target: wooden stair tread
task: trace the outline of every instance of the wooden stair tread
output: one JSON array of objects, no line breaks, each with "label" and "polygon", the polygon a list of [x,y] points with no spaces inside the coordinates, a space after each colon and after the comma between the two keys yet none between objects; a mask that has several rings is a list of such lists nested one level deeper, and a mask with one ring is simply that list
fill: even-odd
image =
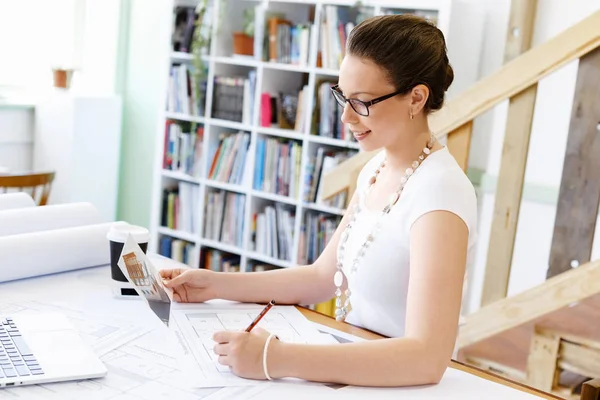
[{"label": "wooden stair tread", "polygon": [[534,327],[551,330],[564,334],[572,335],[585,340],[600,342],[600,324],[594,321],[600,320],[600,294],[595,294],[569,307],[564,307],[541,317],[518,326],[471,345],[464,347],[461,351],[464,357],[476,357],[492,361],[525,372],[529,352],[531,339],[534,331]]}]

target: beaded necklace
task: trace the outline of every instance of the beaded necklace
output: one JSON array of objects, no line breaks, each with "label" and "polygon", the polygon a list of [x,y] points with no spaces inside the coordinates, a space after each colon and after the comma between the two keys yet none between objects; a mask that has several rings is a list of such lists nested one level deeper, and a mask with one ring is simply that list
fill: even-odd
[{"label": "beaded necklace", "polygon": [[[341,236],[338,248],[337,261],[337,270],[334,276],[336,303],[336,309],[335,314],[336,320],[340,321],[344,320],[350,310],[351,305],[350,300],[351,292],[349,286],[345,291],[345,302],[342,298],[342,292],[341,288],[344,280],[343,263],[345,248],[350,232],[356,219],[356,215],[360,212],[359,200],[350,212],[350,219]],[[355,273],[357,269],[359,261],[363,257],[367,247],[374,239],[375,234],[379,230],[381,222],[384,216],[388,214],[399,199],[400,195],[408,180],[431,152],[433,146],[436,139],[432,134],[427,144],[423,149],[417,160],[413,161],[411,167],[407,168],[403,177],[401,178],[399,187],[396,192],[391,194],[388,204],[383,208],[378,220],[357,252],[357,254],[352,263],[351,273]],[[384,159],[368,182],[368,186],[365,191],[364,197],[375,183],[378,175],[385,164],[386,160]]]}]

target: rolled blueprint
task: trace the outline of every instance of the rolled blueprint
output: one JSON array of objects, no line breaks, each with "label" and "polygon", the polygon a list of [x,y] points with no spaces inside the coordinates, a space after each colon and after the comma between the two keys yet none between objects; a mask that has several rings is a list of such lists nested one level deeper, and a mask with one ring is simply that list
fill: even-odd
[{"label": "rolled blueprint", "polygon": [[16,193],[10,193],[0,194],[0,211],[14,209],[29,207],[35,207],[36,205],[33,199],[29,194],[22,192]]},{"label": "rolled blueprint", "polygon": [[109,264],[110,254],[106,236],[112,223],[99,224],[53,230],[0,237],[0,282],[32,277]]},{"label": "rolled blueprint", "polygon": [[31,207],[0,211],[0,237],[11,235],[28,233],[81,226],[98,224],[104,222],[99,212],[91,203],[82,202],[80,203],[71,203],[67,204],[51,205],[40,207]]}]

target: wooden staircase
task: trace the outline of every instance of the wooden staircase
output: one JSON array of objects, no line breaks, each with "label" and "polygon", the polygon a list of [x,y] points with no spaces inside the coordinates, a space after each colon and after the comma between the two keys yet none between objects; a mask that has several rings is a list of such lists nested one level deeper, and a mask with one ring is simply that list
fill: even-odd
[{"label": "wooden staircase", "polygon": [[591,378],[600,378],[600,259],[555,276],[538,286],[518,294],[492,303],[467,316],[459,331],[458,345],[459,349],[458,359],[566,398],[579,398],[577,392],[581,383]]},{"label": "wooden staircase", "polygon": [[[447,137],[448,148],[463,168],[467,168],[473,120],[502,101],[509,100],[509,113],[496,196],[481,308],[468,316],[460,328],[458,337],[459,359],[569,399],[584,398],[580,393],[583,382],[590,399],[600,399],[600,383],[589,378],[600,378],[600,261],[590,261],[593,236],[600,199],[600,10],[548,41],[525,52],[509,61],[495,73],[481,80],[446,104],[444,108],[430,117],[430,127],[438,138]],[[572,116],[560,190],[547,280],[539,286],[510,297],[506,297],[513,251],[538,81],[578,58],[579,66]],[[361,152],[323,176],[323,198],[329,198],[343,191],[353,192],[358,174],[367,161],[377,153]]]}]

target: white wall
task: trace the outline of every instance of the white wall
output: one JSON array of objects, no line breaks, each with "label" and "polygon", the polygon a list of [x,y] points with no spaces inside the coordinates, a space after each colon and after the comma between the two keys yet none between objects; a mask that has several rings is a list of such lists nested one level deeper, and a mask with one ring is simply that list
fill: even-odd
[{"label": "white wall", "polygon": [[[485,54],[484,40],[486,31],[485,20],[487,8],[480,0],[453,0],[448,32],[445,36],[446,43],[448,50],[448,57],[454,71],[454,80],[447,93],[446,102],[467,89],[479,79],[482,61]],[[470,43],[466,47],[465,43]]]},{"label": "white wall", "polygon": [[116,89],[119,36],[120,34],[121,2],[127,0],[79,0],[79,7],[77,11],[85,21],[79,27],[82,37],[83,46],[81,52],[81,69],[78,73],[78,79],[74,79],[75,88],[89,94],[113,94]]},{"label": "white wall", "polygon": [[159,127],[159,110],[164,101],[166,82],[168,76],[170,16],[173,4],[171,0],[156,2],[150,5],[148,0],[131,0],[126,3],[127,8],[123,10],[123,28],[121,34],[121,40],[123,44],[122,63],[123,97],[124,101],[122,159],[120,180],[118,218],[142,226],[149,226],[152,187],[157,149],[155,145]]},{"label": "white wall", "polygon": [[72,39],[74,24],[74,0],[0,0],[0,60],[0,89],[20,87],[35,90],[41,86],[50,86],[52,82],[51,67],[58,65],[71,65],[76,57]]},{"label": "white wall", "polygon": [[[521,292],[544,281],[547,271],[556,210],[556,201],[561,178],[578,65],[576,61],[567,65],[539,82],[528,159],[525,176],[525,192],[521,208],[509,286],[509,295]],[[475,121],[470,166],[483,169],[488,176],[498,176],[508,102],[504,102]],[[578,0],[567,2],[560,0],[539,0],[533,37],[533,46],[543,43],[570,26],[600,9],[600,3],[596,0]],[[481,72],[484,77],[502,65],[510,7],[510,0],[494,1],[488,0],[487,5],[487,26]],[[476,259],[470,273],[469,298],[465,306],[468,313],[479,307],[494,204],[494,193],[484,189],[480,196],[480,239]],[[597,224],[592,259],[600,257],[600,230]]]},{"label": "white wall", "polygon": [[77,69],[73,81],[74,89],[106,93],[114,93],[116,69],[117,47],[119,36],[119,17],[121,0],[0,0],[0,56],[4,60],[0,65],[0,89],[4,90],[17,88],[29,91],[35,97],[38,93],[52,86],[52,67],[59,66]]},{"label": "white wall", "polygon": [[26,105],[0,103],[0,172],[23,171],[31,169],[32,163],[33,121],[34,112],[33,107]]},{"label": "white wall", "polygon": [[40,100],[36,104],[33,152],[34,156],[33,165],[35,171],[52,170],[56,172],[48,204],[56,204],[78,202],[90,202],[97,208],[105,221],[113,221],[116,217],[117,196],[119,180],[119,159],[120,155],[122,102],[120,96],[110,95],[77,95],[69,92],[58,91]]}]

